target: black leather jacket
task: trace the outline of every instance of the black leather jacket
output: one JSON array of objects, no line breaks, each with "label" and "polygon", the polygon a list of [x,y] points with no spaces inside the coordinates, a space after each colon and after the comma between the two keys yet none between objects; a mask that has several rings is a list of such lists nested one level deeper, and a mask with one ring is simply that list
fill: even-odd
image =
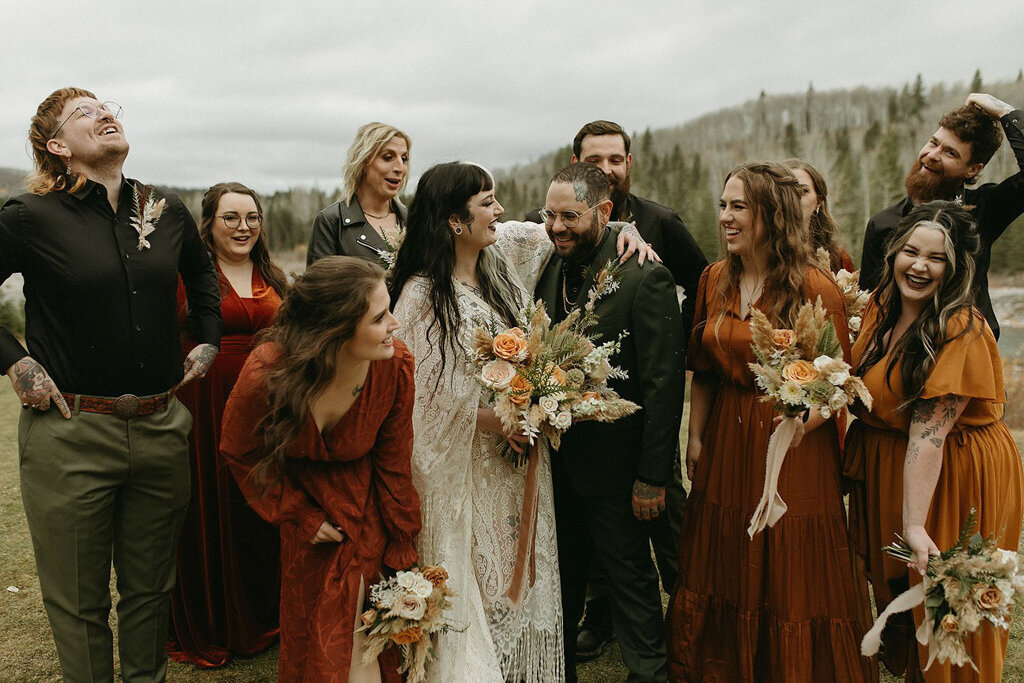
[{"label": "black leather jacket", "polygon": [[[307,252],[307,266],[321,258],[332,255],[341,255],[357,257],[379,263],[379,254],[389,248],[377,232],[367,221],[357,199],[353,197],[351,205],[343,201],[335,202],[319,212],[315,217]],[[392,203],[392,208],[396,212],[401,226],[406,223],[407,208],[396,199]]]}]

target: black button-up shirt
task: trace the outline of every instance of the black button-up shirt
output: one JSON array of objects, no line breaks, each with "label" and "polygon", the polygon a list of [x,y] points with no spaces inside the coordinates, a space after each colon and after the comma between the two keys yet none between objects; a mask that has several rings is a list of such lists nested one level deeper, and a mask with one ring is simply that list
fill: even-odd
[{"label": "black button-up shirt", "polygon": [[75,194],[57,191],[43,196],[28,194],[9,200],[0,211],[0,283],[16,272],[23,273],[28,353],[10,332],[0,326],[0,369],[5,370],[26,354],[43,364],[60,391],[112,397],[127,393],[147,395],[168,391],[184,376],[177,316],[176,292],[179,274],[184,284],[199,343],[219,344],[221,329],[220,298],[216,274],[191,215],[177,196],[156,192],[156,198],[166,198],[165,208],[147,239],[152,247],[138,250],[139,237],[130,220],[134,214],[133,180],[123,179],[116,215],[109,203],[104,186],[91,181]]}]

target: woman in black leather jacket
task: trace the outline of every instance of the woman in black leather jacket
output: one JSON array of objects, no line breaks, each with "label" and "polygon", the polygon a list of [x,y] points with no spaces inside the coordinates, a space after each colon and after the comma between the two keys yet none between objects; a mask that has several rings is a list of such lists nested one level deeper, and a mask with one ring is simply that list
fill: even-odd
[{"label": "woman in black leather jacket", "polygon": [[340,255],[359,257],[376,262],[388,269],[404,228],[406,209],[396,198],[407,182],[411,141],[405,133],[390,125],[374,122],[360,127],[347,154],[343,177],[342,200],[329,205],[315,217],[307,253],[307,265],[325,256]]}]

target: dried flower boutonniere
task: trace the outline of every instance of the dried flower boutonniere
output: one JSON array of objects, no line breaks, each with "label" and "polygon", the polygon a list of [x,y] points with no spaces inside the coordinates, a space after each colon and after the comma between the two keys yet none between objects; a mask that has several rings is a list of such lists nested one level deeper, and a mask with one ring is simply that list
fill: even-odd
[{"label": "dried flower boutonniere", "polygon": [[155,226],[165,207],[165,198],[156,200],[155,193],[152,189],[146,190],[144,186],[140,191],[140,185],[133,185],[133,192],[134,214],[131,219],[131,224],[139,235],[137,247],[139,251],[150,248],[151,244],[146,238],[155,230]]}]

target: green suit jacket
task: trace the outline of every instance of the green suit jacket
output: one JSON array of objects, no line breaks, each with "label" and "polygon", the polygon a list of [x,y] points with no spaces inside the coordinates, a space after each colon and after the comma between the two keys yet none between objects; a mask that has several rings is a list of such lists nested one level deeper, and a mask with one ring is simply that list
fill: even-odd
[{"label": "green suit jacket", "polygon": [[[600,318],[593,332],[599,335],[598,343],[615,339],[620,332],[627,332],[619,353],[611,358],[612,363],[628,372],[628,380],[609,380],[609,385],[622,396],[639,404],[643,408],[633,415],[611,423],[582,422],[568,429],[554,458],[561,459],[560,468],[567,472],[573,485],[581,495],[612,495],[630,492],[636,478],[661,486],[670,478],[677,451],[684,392],[684,342],[681,337],[680,313],[672,273],[662,265],[648,261],[641,270],[635,256],[620,268],[619,289],[599,299],[595,312]],[[556,254],[550,259],[537,284],[535,294],[544,301],[550,317],[555,320],[557,307],[562,306],[562,258]],[[618,259],[614,234],[606,229],[574,306],[582,308],[593,285],[595,276],[609,259]]]}]

